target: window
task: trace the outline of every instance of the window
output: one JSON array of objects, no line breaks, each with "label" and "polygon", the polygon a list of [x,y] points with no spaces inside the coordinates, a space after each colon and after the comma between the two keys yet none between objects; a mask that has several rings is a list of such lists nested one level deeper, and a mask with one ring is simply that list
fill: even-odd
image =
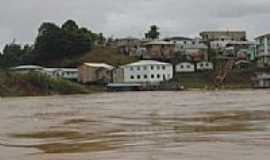
[{"label": "window", "polygon": [[151,78],[152,79],[154,79],[154,75],[152,73]]},{"label": "window", "polygon": [[132,75],[131,74],[130,79],[134,79],[134,76]]},{"label": "window", "polygon": [[147,70],[147,66],[144,66],[144,70]]},{"label": "window", "polygon": [[189,65],[187,65],[188,70],[190,68],[192,67]]},{"label": "window", "polygon": [[137,67],[137,70],[140,71],[140,67]]},{"label": "window", "polygon": [[154,70],[154,66],[151,66],[151,70]]},{"label": "window", "polygon": [[184,65],[181,65],[180,68],[183,69],[184,67]]},{"label": "window", "polygon": [[162,69],[165,70],[166,68],[166,66],[162,66]]},{"label": "window", "polygon": [[160,74],[157,74],[157,78],[160,79]]},{"label": "window", "polygon": [[149,77],[146,75],[144,75],[144,79],[147,79]]},{"label": "window", "polygon": [[205,65],[202,63],[201,62],[200,67],[203,67]]},{"label": "window", "polygon": [[160,70],[160,66],[157,66],[157,70]]},{"label": "window", "polygon": [[205,64],[207,68],[209,65],[208,63]]},{"label": "window", "polygon": [[139,75],[137,75],[137,79],[141,79],[141,76]]},{"label": "window", "polygon": [[133,67],[130,67],[130,71],[133,71]]}]

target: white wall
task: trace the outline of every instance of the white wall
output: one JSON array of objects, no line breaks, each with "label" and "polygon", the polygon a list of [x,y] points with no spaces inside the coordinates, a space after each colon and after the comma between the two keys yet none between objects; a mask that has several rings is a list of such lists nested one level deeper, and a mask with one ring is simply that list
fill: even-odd
[{"label": "white wall", "polygon": [[231,41],[214,41],[210,42],[210,44],[211,48],[216,49],[222,48],[221,49],[226,47],[226,45]]},{"label": "white wall", "polygon": [[140,83],[155,82],[159,82],[172,79],[173,77],[173,69],[172,65],[168,64],[167,65],[155,64],[146,64],[148,65],[129,66],[125,66],[124,69],[124,82],[134,82]]},{"label": "white wall", "polygon": [[78,80],[79,78],[79,71],[67,70],[59,68],[57,69],[58,68],[53,69],[51,68],[47,68],[49,69],[44,69],[43,73],[44,73],[50,76],[54,77],[65,78],[63,79]]},{"label": "white wall", "polygon": [[202,70],[200,71],[205,70],[213,70],[214,68],[213,63],[209,62],[201,62],[197,63],[197,70]]},{"label": "white wall", "polygon": [[175,70],[176,68],[176,72],[194,72],[195,71],[195,67],[194,64],[185,62],[184,63],[180,63],[176,65]]}]

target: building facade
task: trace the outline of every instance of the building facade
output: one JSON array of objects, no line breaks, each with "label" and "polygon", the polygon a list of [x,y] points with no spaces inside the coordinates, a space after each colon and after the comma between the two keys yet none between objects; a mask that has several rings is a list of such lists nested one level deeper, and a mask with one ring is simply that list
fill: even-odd
[{"label": "building facade", "polygon": [[187,59],[197,61],[208,60],[208,46],[202,42],[203,41],[199,38],[194,38],[194,39],[186,37],[173,37],[171,38],[165,38],[164,40],[175,44],[175,48],[176,56],[186,56]]},{"label": "building facade", "polygon": [[158,83],[160,82],[169,80],[173,78],[173,66],[170,64],[157,61],[149,60],[143,60],[137,62],[122,66],[114,70],[113,75],[114,83]]},{"label": "building facade", "polygon": [[228,40],[237,41],[246,41],[247,37],[246,36],[246,32],[244,31],[204,31],[206,32],[201,32],[200,35],[202,37],[203,41],[224,41]]},{"label": "building facade", "polygon": [[17,73],[26,74],[31,72],[35,72],[45,74],[52,77],[57,78],[62,78],[64,79],[77,81],[79,77],[79,70],[76,68],[47,68],[39,66],[33,65],[23,65],[19,66],[11,68],[11,70]]},{"label": "building facade", "polygon": [[170,38],[165,38],[164,41],[165,41],[176,44],[179,46],[183,46],[181,47],[183,48],[188,45],[192,45],[193,44],[193,40],[192,38],[184,37],[168,37]]},{"label": "building facade", "polygon": [[186,73],[189,72],[195,72],[195,67],[193,63],[185,62],[181,63],[180,63],[175,66],[175,71],[178,72]]},{"label": "building facade", "polygon": [[253,80],[253,87],[256,88],[270,88],[270,74],[265,72],[266,73],[262,72],[260,73],[256,73],[256,76]]},{"label": "building facade", "polygon": [[257,61],[258,67],[262,68],[267,67],[269,67],[270,65],[270,34],[267,34],[260,36],[255,39],[258,45],[257,46],[256,53],[257,51]]},{"label": "building facade", "polygon": [[211,62],[204,61],[200,62],[196,64],[197,66],[197,70],[200,71],[205,71],[214,70],[214,66],[212,62]]},{"label": "building facade", "polygon": [[98,83],[96,82],[103,83],[108,83],[112,81],[112,71],[114,67],[110,65],[102,63],[83,63],[79,68],[79,81],[82,83]]},{"label": "building facade", "polygon": [[42,72],[47,75],[55,78],[61,78],[65,79],[70,80],[78,81],[79,77],[79,70],[76,68],[44,68]]},{"label": "building facade", "polygon": [[150,41],[152,42],[145,43],[144,46],[146,49],[148,57],[146,58],[153,59],[170,59],[175,57],[175,44],[171,42],[163,41]]}]

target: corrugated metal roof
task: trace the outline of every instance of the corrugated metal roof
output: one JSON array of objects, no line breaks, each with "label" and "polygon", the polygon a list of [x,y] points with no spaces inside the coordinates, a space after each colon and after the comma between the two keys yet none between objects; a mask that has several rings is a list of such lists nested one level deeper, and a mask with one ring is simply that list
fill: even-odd
[{"label": "corrugated metal roof", "polygon": [[110,69],[111,71],[114,67],[114,66],[106,64],[107,63],[84,63],[83,65],[89,66],[90,67],[103,68]]},{"label": "corrugated metal roof", "polygon": [[174,45],[174,43],[165,41],[152,41],[144,44],[145,46],[150,45]]},{"label": "corrugated metal roof", "polygon": [[19,66],[10,68],[13,70],[17,70],[28,69],[43,69],[43,67],[42,66],[34,65],[21,65]]},{"label": "corrugated metal roof", "polygon": [[172,37],[164,38],[165,41],[177,40],[181,40],[179,41],[184,40],[191,41],[194,39],[187,37],[183,37],[180,36],[176,37]]},{"label": "corrugated metal roof", "polygon": [[149,65],[170,65],[172,64],[168,63],[152,60],[142,60],[134,63],[131,63],[124,66],[134,66]]},{"label": "corrugated metal roof", "polygon": [[269,33],[262,35],[255,38],[256,39],[258,39],[266,37],[270,37],[270,33]]},{"label": "corrugated metal roof", "polygon": [[76,68],[45,68],[42,70],[50,72],[58,71],[71,72],[77,72],[80,70]]}]

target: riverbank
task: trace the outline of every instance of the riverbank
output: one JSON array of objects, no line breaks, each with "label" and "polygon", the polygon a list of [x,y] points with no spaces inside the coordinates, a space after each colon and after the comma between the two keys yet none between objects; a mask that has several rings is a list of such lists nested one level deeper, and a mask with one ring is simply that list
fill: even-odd
[{"label": "riverbank", "polygon": [[24,96],[36,96],[59,95],[82,94],[87,94],[104,91],[102,87],[94,86],[87,86],[81,85],[77,83],[62,79],[54,78],[41,74],[36,73],[22,74],[17,74],[4,71],[0,71],[0,95],[1,97]]},{"label": "riverbank", "polygon": [[[0,71],[0,96],[3,97],[26,96],[37,96],[60,95],[84,94],[88,94],[108,91],[104,86],[92,85],[82,85],[77,83],[62,79],[54,78],[44,75],[36,73],[22,74],[18,74],[12,73],[5,71]],[[195,73],[180,73],[176,74],[174,79],[168,82],[164,82],[157,88],[153,89],[153,91],[176,91],[185,90],[189,91],[200,90],[215,91],[217,89],[213,81],[214,77],[214,72],[199,72]],[[252,89],[252,72],[234,72],[229,75],[224,84],[218,90],[227,90]]]},{"label": "riverbank", "polygon": [[[176,74],[174,79],[173,81],[177,82],[183,86],[187,89],[213,90],[217,90],[214,82],[215,76],[215,72],[197,72],[195,73],[180,73]],[[254,73],[249,71],[233,71],[233,72],[229,74],[225,81],[223,85],[218,88],[222,90],[245,89],[249,89],[253,88],[253,85],[252,78],[254,75]]]}]

